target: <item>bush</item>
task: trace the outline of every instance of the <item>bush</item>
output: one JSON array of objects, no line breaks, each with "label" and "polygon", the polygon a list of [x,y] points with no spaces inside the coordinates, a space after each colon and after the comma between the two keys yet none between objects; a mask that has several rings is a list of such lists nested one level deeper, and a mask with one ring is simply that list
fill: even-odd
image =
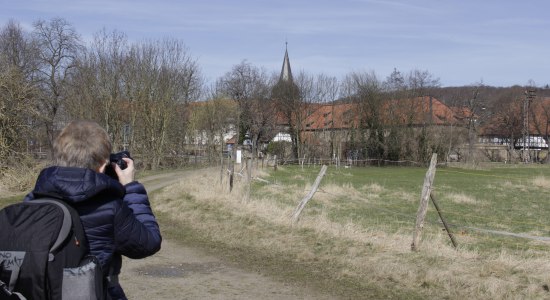
[{"label": "bush", "polygon": [[277,157],[282,159],[289,158],[286,156],[290,156],[292,152],[290,147],[292,147],[290,142],[280,141],[276,141],[278,142],[270,142],[268,145],[267,149],[267,153],[271,155],[277,155]]}]

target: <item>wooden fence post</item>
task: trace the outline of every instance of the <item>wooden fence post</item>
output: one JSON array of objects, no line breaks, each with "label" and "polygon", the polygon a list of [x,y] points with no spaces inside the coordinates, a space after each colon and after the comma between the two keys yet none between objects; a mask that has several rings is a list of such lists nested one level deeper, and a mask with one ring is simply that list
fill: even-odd
[{"label": "wooden fence post", "polygon": [[230,163],[230,169],[229,174],[230,172],[229,179],[229,191],[231,192],[233,188],[234,172],[234,167],[235,163],[233,159],[232,159]]},{"label": "wooden fence post", "polygon": [[221,162],[220,179],[220,184],[223,185],[223,175],[225,170],[224,169],[224,162],[223,151],[220,158]]},{"label": "wooden fence post", "polygon": [[294,224],[298,219],[300,214],[307,203],[313,196],[315,193],[322,179],[325,174],[327,169],[327,165],[323,165],[320,172],[317,177],[313,186],[312,187],[311,191],[303,198],[295,210],[292,217]]},{"label": "wooden fence post", "polygon": [[432,156],[430,165],[428,170],[425,176],[419,208],[418,207],[415,229],[411,246],[411,251],[416,251],[418,247],[420,238],[421,232],[424,226],[425,217],[427,212],[428,204],[432,187],[432,185],[435,175],[437,160],[437,155],[435,152]]},{"label": "wooden fence post", "polygon": [[247,200],[250,200],[251,187],[252,183],[252,165],[253,161],[251,157],[247,158],[247,185],[248,183],[247,192]]}]

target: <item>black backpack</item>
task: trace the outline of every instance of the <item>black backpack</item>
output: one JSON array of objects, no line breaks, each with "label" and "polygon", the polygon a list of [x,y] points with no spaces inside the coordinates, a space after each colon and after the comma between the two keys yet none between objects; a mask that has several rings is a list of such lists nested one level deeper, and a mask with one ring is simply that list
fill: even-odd
[{"label": "black backpack", "polygon": [[78,214],[75,209],[62,201],[52,198],[40,198],[34,200],[13,204],[0,210],[0,300],[9,299],[95,299],[105,299],[105,291],[103,287],[103,278],[100,265],[97,259],[89,254],[88,243]]}]

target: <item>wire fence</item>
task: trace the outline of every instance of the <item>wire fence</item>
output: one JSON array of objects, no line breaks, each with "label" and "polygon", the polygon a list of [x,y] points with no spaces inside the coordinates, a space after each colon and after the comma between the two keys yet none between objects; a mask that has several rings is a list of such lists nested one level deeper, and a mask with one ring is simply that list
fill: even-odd
[{"label": "wire fence", "polygon": [[[543,235],[550,233],[550,224],[544,220],[544,212],[538,211],[529,216],[519,215],[522,211],[516,212],[512,209],[502,214],[507,214],[506,220],[492,216],[488,216],[477,210],[473,204],[471,210],[464,210],[456,211],[451,208],[445,208],[446,203],[442,203],[441,213],[450,220],[449,225],[453,230],[471,233],[475,232],[480,234],[498,236],[505,238],[524,239],[546,242],[550,242],[550,236]],[[515,174],[514,176],[493,174],[488,174],[489,171],[479,170],[475,171],[459,170],[452,168],[440,168],[446,164],[440,164],[437,172],[444,176],[453,175],[467,177],[473,181],[481,179],[494,179],[498,182],[524,183],[532,180],[537,176],[545,178],[540,174]],[[413,228],[417,213],[409,207],[401,206],[397,203],[392,204],[374,201],[363,201],[362,204],[372,210],[388,215],[393,215],[402,226],[409,225]],[[385,162],[380,166],[424,166],[424,163],[406,161],[390,162]],[[433,210],[426,222],[435,226],[441,226],[442,222]],[[303,165],[314,166],[323,164],[324,160],[311,160],[308,164],[302,161]],[[324,193],[337,198],[343,195],[328,192],[320,187],[317,193]],[[285,187],[264,179],[259,179],[265,184],[271,184],[281,188]],[[516,192],[520,193],[527,187],[519,185]],[[443,192],[439,192],[437,186],[433,189],[441,196],[445,196]],[[542,190],[539,197],[545,197],[546,193]],[[512,229],[522,227],[520,232]],[[372,163],[378,160],[367,160]],[[418,196],[421,190],[419,185]],[[507,187],[511,190],[515,187]]]},{"label": "wire fence", "polygon": [[[254,160],[260,164],[273,166],[275,164],[282,166],[287,165],[318,166],[324,165],[342,167],[356,167],[379,166],[401,166],[405,167],[416,166],[426,166],[427,163],[405,160],[401,160],[397,161],[393,160],[377,159],[355,159],[323,158],[314,157],[294,159],[288,158],[278,158],[272,155],[261,157],[255,157]],[[177,156],[166,156],[160,161],[167,165],[177,166],[184,165],[219,165],[222,161],[219,157],[215,157],[199,155],[181,155]],[[223,161],[228,161],[232,160],[239,164],[249,157],[243,157],[239,163],[234,157],[222,156]]]}]

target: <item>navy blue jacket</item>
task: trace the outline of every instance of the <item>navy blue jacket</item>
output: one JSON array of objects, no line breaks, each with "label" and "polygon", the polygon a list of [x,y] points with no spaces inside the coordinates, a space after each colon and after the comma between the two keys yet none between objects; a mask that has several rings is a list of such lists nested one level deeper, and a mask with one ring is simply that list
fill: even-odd
[{"label": "navy blue jacket", "polygon": [[[25,202],[44,196],[49,196],[61,199],[75,208],[79,213],[89,244],[91,253],[98,258],[102,266],[104,274],[116,275],[120,273],[122,259],[121,255],[136,259],[149,256],[160,250],[162,240],[158,224],[151,210],[146,191],[142,184],[135,181],[123,186],[119,182],[104,174],[98,173],[90,169],[54,166],[42,170],[37,180],[34,190],[25,197]],[[119,298],[115,295],[110,295],[114,298]]]}]

